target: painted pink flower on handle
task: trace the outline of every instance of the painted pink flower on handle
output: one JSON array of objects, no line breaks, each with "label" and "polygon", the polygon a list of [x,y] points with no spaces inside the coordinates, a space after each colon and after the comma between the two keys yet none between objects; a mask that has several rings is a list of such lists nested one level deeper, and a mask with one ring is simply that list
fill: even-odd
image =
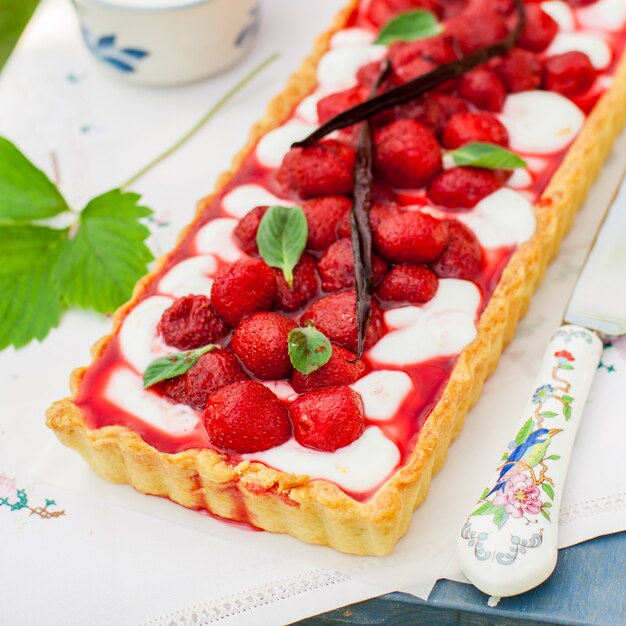
[{"label": "painted pink flower on handle", "polygon": [[516,518],[522,517],[525,513],[538,514],[543,504],[539,498],[540,492],[538,488],[534,485],[531,477],[523,474],[517,474],[507,481],[502,492],[499,493],[493,501],[494,506],[504,506],[506,512]]}]

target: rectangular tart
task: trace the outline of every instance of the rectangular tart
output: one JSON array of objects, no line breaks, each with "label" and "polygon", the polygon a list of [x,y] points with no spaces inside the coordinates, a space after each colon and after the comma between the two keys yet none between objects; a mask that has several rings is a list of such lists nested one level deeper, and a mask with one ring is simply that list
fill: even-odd
[{"label": "rectangular tart", "polygon": [[[478,401],[484,381],[492,372],[569,227],[626,118],[626,10],[616,15],[612,1],[542,3],[549,15],[540,22],[534,13],[527,22],[538,27],[521,35],[526,49],[518,55],[527,64],[538,63],[535,78],[558,91],[540,70],[546,59],[584,50],[595,73],[591,84],[568,98],[551,90],[520,88],[513,58],[505,71],[502,58],[487,67],[508,93],[499,117],[508,132],[509,148],[527,160],[528,168],[500,180],[497,190],[468,209],[436,206],[423,191],[386,185],[401,211],[420,211],[440,220],[463,222],[478,237],[483,257],[480,273],[473,281],[456,279],[454,272],[440,272],[438,294],[426,305],[382,308],[386,331],[364,355],[369,373],[353,385],[363,398],[366,428],[360,438],[335,452],[312,451],[291,440],[274,449],[244,455],[215,447],[203,428],[202,413],[137,385],[150,358],[173,353],[158,335],[159,317],[176,299],[191,293],[209,294],[218,269],[245,257],[232,233],[236,220],[260,204],[299,204],[305,195],[278,183],[276,173],[292,142],[302,138],[319,123],[317,101],[332,94],[355,89],[359,68],[373,66],[392,50],[402,74],[414,72],[417,43],[393,43],[387,48],[373,44],[377,29],[395,14],[391,0],[353,0],[317,40],[312,54],[269,106],[266,116],[253,127],[247,145],[235,156],[231,169],[220,177],[215,192],[199,203],[195,219],[182,233],[175,249],[157,261],[153,271],[137,284],[132,299],[115,313],[112,333],[94,344],[91,365],[71,372],[71,397],[55,402],[47,412],[47,423],[62,443],[78,451],[97,473],[114,483],[128,483],[142,493],[162,496],[191,509],[205,509],[215,515],[349,553],[365,555],[386,555],[408,530],[413,512],[426,498],[432,476],[442,467],[451,441],[460,433],[468,410]],[[484,21],[483,0],[470,0],[461,19],[451,10],[461,2],[414,0],[403,5],[436,10],[454,44],[465,52],[476,46],[470,26],[480,12]],[[439,91],[458,103],[458,89],[469,95],[464,110],[482,115],[471,91],[462,91],[458,82]],[[286,380],[264,382],[287,405],[295,393]],[[402,316],[420,320],[423,333],[396,320]],[[349,128],[332,136],[347,144],[355,139]],[[442,326],[423,319],[438,306]],[[536,51],[542,46],[541,37],[552,39],[546,50]],[[556,84],[560,79],[558,62],[554,70]],[[434,64],[432,56],[417,62]],[[422,333],[432,334],[431,347]],[[506,23],[499,13],[493,23]],[[497,3],[506,14],[507,2]]]}]

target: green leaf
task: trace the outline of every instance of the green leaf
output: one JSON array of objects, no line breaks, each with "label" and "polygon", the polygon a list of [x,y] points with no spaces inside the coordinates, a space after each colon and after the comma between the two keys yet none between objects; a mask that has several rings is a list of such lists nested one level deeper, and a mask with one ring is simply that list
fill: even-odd
[{"label": "green leaf", "polygon": [[547,509],[552,507],[552,504],[549,502],[547,502],[543,504],[543,508]]},{"label": "green leaf", "polygon": [[260,255],[268,265],[282,270],[287,284],[291,287],[293,283],[293,269],[299,260],[305,247],[308,233],[307,222],[304,211],[299,207],[270,206],[264,215],[259,225],[256,237]]},{"label": "green leaf", "polygon": [[543,516],[549,521],[551,521],[551,518],[549,513],[543,508],[541,508],[540,511]]},{"label": "green leaf", "polygon": [[490,169],[513,169],[526,167],[526,162],[514,153],[498,145],[481,142],[473,142],[467,144],[448,153],[453,159],[456,165],[478,167]]},{"label": "green leaf", "polygon": [[508,458],[510,453],[506,452],[502,455],[501,459],[502,461],[506,461]]},{"label": "green leaf", "polygon": [[551,418],[557,416],[557,414],[556,412],[547,410],[540,413],[541,416],[545,418]]},{"label": "green leaf", "polygon": [[554,498],[554,491],[552,487],[549,483],[543,482],[542,481],[541,486],[544,492],[553,500]]},{"label": "green leaf", "polygon": [[0,136],[0,221],[25,221],[49,218],[68,210],[66,202],[54,185],[43,172],[34,166],[17,148],[14,144]]},{"label": "green leaf", "polygon": [[179,376],[185,373],[196,364],[200,357],[204,354],[219,347],[214,344],[209,344],[206,346],[193,350],[178,353],[162,357],[150,363],[144,372],[143,377],[144,388],[147,388],[159,382]]},{"label": "green leaf", "polygon": [[9,346],[20,347],[35,339],[41,340],[59,323],[62,311],[62,303],[58,290],[50,278],[50,271],[57,261],[60,249],[68,231],[27,224],[0,225],[0,318],[0,350]]},{"label": "green leaf", "polygon": [[90,308],[104,313],[113,311],[130,298],[135,284],[147,271],[147,264],[154,258],[145,242],[150,233],[149,229],[137,220],[151,214],[151,210],[138,204],[140,196],[134,193],[126,193],[119,190],[112,190],[90,201],[81,214],[76,234],[64,243],[55,276],[67,304]]},{"label": "green leaf", "polygon": [[385,24],[374,43],[388,45],[396,41],[411,41],[435,36],[439,34],[442,30],[435,15],[428,11],[418,9],[405,12],[399,15]]},{"label": "green leaf", "polygon": [[487,496],[489,492],[489,487],[486,487],[482,494],[481,495],[479,499],[480,500],[484,500]]},{"label": "green leaf", "polygon": [[501,528],[508,518],[508,514],[505,511],[504,506],[496,507],[493,520],[496,525]]},{"label": "green leaf", "polygon": [[557,460],[561,458],[560,455],[556,455],[554,454],[547,457],[546,456],[546,460]]},{"label": "green leaf", "polygon": [[308,325],[304,327],[292,329],[288,336],[288,349],[291,362],[295,369],[305,374],[309,374],[315,371],[328,362],[332,354],[332,347],[327,337],[312,325]]},{"label": "green leaf", "polygon": [[568,370],[573,370],[574,368],[571,364],[567,363],[561,365],[559,365],[559,369]]},{"label": "green leaf", "polygon": [[488,515],[494,513],[498,507],[495,507],[491,501],[484,502],[478,509],[476,509],[470,516],[483,515]]},{"label": "green leaf", "polygon": [[533,430],[534,424],[533,418],[531,417],[525,422],[518,432],[515,438],[515,442],[518,446],[524,442]]},{"label": "green leaf", "polygon": [[568,420],[571,418],[571,407],[568,405],[567,405],[563,407],[563,414],[567,421]]},{"label": "green leaf", "polygon": [[574,399],[572,396],[568,395],[564,394],[566,395],[561,396],[562,401],[567,404],[570,404]]}]

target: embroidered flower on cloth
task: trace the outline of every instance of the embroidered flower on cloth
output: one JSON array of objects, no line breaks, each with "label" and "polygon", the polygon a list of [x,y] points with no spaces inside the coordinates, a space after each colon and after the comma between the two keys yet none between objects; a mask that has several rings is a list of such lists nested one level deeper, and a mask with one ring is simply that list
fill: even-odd
[{"label": "embroidered flower on cloth", "polygon": [[17,493],[17,489],[15,479],[8,476],[3,473],[0,473],[0,498],[15,499]]},{"label": "embroidered flower on cloth", "polygon": [[540,404],[544,402],[553,397],[554,390],[552,385],[548,384],[540,387],[536,390],[533,396],[532,400],[534,404]]},{"label": "embroidered flower on cloth", "polygon": [[521,474],[517,474],[506,482],[503,492],[499,493],[493,501],[494,506],[504,506],[506,512],[516,518],[522,517],[525,513],[538,514],[543,504],[539,497],[540,493],[538,488],[534,485],[531,477]]}]

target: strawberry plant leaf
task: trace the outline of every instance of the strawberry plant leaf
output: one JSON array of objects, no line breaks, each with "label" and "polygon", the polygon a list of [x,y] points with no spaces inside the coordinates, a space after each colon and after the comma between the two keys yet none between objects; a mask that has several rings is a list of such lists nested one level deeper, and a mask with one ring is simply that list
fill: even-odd
[{"label": "strawberry plant leaf", "polygon": [[67,305],[75,305],[105,313],[112,311],[129,299],[135,284],[147,271],[147,264],[154,258],[145,242],[151,231],[138,220],[151,214],[151,210],[138,204],[140,196],[134,193],[126,193],[119,190],[112,190],[90,201],[81,214],[75,235],[64,242],[55,273],[55,277]]},{"label": "strawberry plant leaf", "polygon": [[532,418],[529,418],[523,425],[518,432],[516,436],[515,441],[516,445],[521,445],[531,433],[534,426],[534,422]]},{"label": "strawberry plant leaf", "polygon": [[402,13],[385,24],[375,42],[377,44],[388,45],[396,41],[411,41],[434,36],[439,34],[442,30],[435,15],[428,11],[418,9]]},{"label": "strawberry plant leaf", "polygon": [[42,340],[51,329],[58,325],[62,312],[62,302],[58,291],[50,278],[50,269],[57,262],[61,246],[67,235],[67,229],[57,230],[41,226],[17,223],[19,224],[0,225],[0,291],[3,295],[0,299],[0,350],[12,345],[17,348],[27,344],[33,339]]},{"label": "strawberry plant leaf", "polygon": [[522,168],[527,166],[526,162],[514,153],[498,145],[481,142],[471,142],[448,153],[452,158],[456,165],[478,167],[490,169],[511,169]]},{"label": "strawberry plant leaf", "polygon": [[312,325],[308,325],[304,327],[292,329],[288,336],[288,350],[291,362],[295,369],[305,374],[309,374],[315,371],[328,362],[332,354],[332,347],[327,337]]},{"label": "strawberry plant leaf", "polygon": [[0,221],[26,221],[44,219],[52,217],[69,209],[63,197],[55,186],[41,170],[36,167],[20,152],[16,146],[4,137],[0,137]]},{"label": "strawberry plant leaf", "polygon": [[219,347],[214,344],[208,344],[208,345],[194,350],[186,351],[162,357],[150,363],[144,372],[143,377],[144,388],[147,388],[159,382],[182,375],[195,365],[201,356]]},{"label": "strawberry plant leaf", "polygon": [[270,206],[264,215],[259,225],[256,238],[260,255],[269,266],[281,269],[288,285],[293,287],[293,269],[298,262],[305,248],[308,232],[307,221],[303,210],[299,207]]}]

